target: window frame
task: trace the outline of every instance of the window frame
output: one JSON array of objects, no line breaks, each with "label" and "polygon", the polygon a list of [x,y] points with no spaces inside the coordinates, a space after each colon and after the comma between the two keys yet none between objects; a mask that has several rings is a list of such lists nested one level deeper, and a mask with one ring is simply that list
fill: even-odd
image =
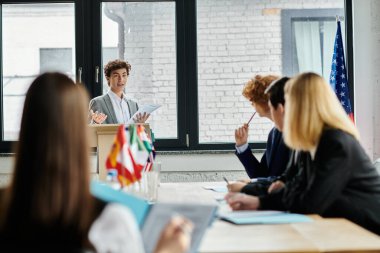
[{"label": "window frame", "polygon": [[[163,0],[159,1],[151,0],[136,0],[132,1],[110,0],[73,0],[69,1],[37,0],[23,0],[22,2],[16,1],[3,1],[0,5],[0,16],[1,16],[3,4],[64,3],[75,3],[75,37],[76,41],[75,64],[77,79],[79,68],[82,68],[82,81],[92,97],[96,96],[101,94],[101,81],[97,88],[95,84],[95,79],[94,70],[96,66],[101,66],[101,30],[99,29],[101,22],[101,2],[176,2],[176,15],[177,79],[177,126],[178,132],[177,139],[157,139],[155,145],[157,150],[184,150],[234,150],[235,143],[199,143],[198,108],[198,85],[197,62],[197,16],[196,0]],[[345,0],[346,44],[346,61],[348,73],[350,89],[353,91],[353,63],[352,0]],[[2,79],[1,77],[0,100],[0,117],[1,121],[0,128],[1,135],[0,148],[0,153],[10,153],[15,142],[3,140],[3,100]],[[251,149],[264,149],[267,143],[259,142],[250,144]],[[2,69],[2,32],[0,32],[0,75],[3,76]],[[352,106],[354,109],[353,92],[351,94]],[[0,19],[0,27],[2,27],[2,16]]]},{"label": "window frame", "polygon": [[2,14],[3,4],[37,4],[60,3],[74,3],[75,31],[75,40],[76,38],[75,47],[76,45],[75,59],[76,69],[78,69],[77,66],[84,66],[84,60],[83,53],[85,48],[84,43],[85,34],[84,23],[82,22],[76,22],[77,17],[83,17],[85,8],[85,4],[88,0],[71,0],[62,1],[40,0],[7,1],[5,0],[0,3],[0,78],[0,121],[0,154],[4,154],[13,153],[15,145],[18,141],[4,141],[4,131],[3,123],[4,119],[3,110],[3,70],[3,40],[2,27],[3,23]]},{"label": "window frame", "polygon": [[346,30],[345,36],[346,42],[345,49],[346,63],[348,74],[348,79],[350,100],[353,111],[354,109],[354,87],[353,80],[354,76],[353,69],[353,53],[352,18],[352,5],[351,1],[345,1],[345,9],[318,9],[317,11],[314,9],[284,9],[281,14],[282,26],[281,24],[282,32],[282,58],[283,74],[289,76],[293,75],[292,67],[293,49],[295,44],[292,27],[292,20],[314,20],[327,19],[331,18],[336,21],[335,15],[339,14],[340,15],[344,14],[345,18],[343,22],[345,22]]},{"label": "window frame", "polygon": [[293,61],[293,55],[295,48],[295,43],[293,33],[292,25],[292,21],[324,21],[328,20],[331,21],[336,20],[335,16],[338,12],[341,16],[343,13],[343,9],[287,9],[283,9],[281,12],[281,17],[282,23],[281,28],[282,28],[281,32],[283,40],[282,41],[282,58],[283,74],[289,76],[293,75],[292,65]]}]

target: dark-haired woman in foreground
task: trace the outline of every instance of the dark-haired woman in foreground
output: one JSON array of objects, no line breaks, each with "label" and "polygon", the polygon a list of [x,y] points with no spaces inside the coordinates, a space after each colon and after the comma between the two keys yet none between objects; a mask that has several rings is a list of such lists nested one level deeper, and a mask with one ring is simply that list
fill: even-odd
[{"label": "dark-haired woman in foreground", "polygon": [[[144,252],[140,233],[135,220],[130,211],[126,207],[116,204],[107,204],[100,201],[91,196],[90,191],[89,149],[87,127],[87,113],[88,97],[86,91],[80,85],[76,85],[68,76],[58,73],[46,73],[34,80],[27,93],[24,106],[19,140],[16,151],[16,158],[13,178],[9,187],[2,191],[0,211],[0,246],[7,251],[18,252],[22,249],[57,252],[77,252],[88,249],[98,252]],[[188,221],[182,218],[174,218],[164,229],[155,252],[185,252],[189,246],[190,238],[189,234],[183,233],[184,227],[191,230],[192,226]]]}]

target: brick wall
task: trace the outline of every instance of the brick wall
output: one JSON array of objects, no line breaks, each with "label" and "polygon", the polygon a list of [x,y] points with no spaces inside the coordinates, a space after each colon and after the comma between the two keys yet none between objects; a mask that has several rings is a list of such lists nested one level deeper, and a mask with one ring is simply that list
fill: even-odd
[{"label": "brick wall", "polygon": [[[285,1],[271,0],[199,0],[197,10],[198,68],[199,133],[201,142],[219,142],[234,141],[233,130],[249,119],[253,111],[250,104],[241,94],[244,83],[255,74],[282,73],[281,9],[344,8],[344,0],[289,0]],[[137,100],[140,104],[153,103],[163,105],[152,116],[150,122],[158,138],[176,137],[177,129],[177,99],[175,2],[149,2],[131,3],[124,3],[112,3],[121,6],[115,10],[119,13],[125,13],[124,23],[125,27],[125,57],[132,65],[132,72],[128,81],[127,94]],[[14,27],[7,27],[8,36],[16,36],[18,33],[31,40],[26,47],[8,45],[7,52],[15,52],[11,58],[16,60],[8,62],[4,71],[5,75],[21,74],[16,71],[23,71],[26,76],[38,73],[39,61],[38,53],[40,47],[49,48],[72,48],[72,42],[65,36],[66,40],[57,39],[50,30],[57,27],[66,32],[73,28],[73,7],[67,7],[68,11],[57,7],[57,15],[51,16],[54,11],[39,15],[34,15],[38,8],[29,15],[27,10],[23,9],[9,14],[7,22],[14,19]],[[251,124],[250,141],[266,141],[268,130],[273,126],[270,121],[256,116]],[[112,27],[102,29],[105,47],[118,48],[117,24],[108,20]],[[23,25],[19,25],[23,20],[29,23],[43,23],[49,36],[37,36],[40,26],[28,27],[28,30],[22,30]],[[7,122],[12,122],[12,126],[8,124],[6,129],[18,129],[17,113],[7,110],[11,116],[7,118]],[[21,108],[22,99],[12,103],[12,108]],[[21,58],[25,64],[21,70],[16,64]],[[68,27],[61,27],[64,23]],[[14,31],[23,31],[15,34]]]},{"label": "brick wall", "polygon": [[[203,0],[198,2],[197,23],[198,55],[199,133],[201,142],[217,142],[234,141],[233,130],[249,119],[253,111],[251,105],[241,94],[244,83],[255,74],[281,74],[282,68],[281,9],[344,8],[344,1],[328,0],[277,1],[247,0]],[[126,59],[130,60],[133,65],[133,71],[128,88],[128,92],[138,99],[140,103],[153,102],[164,105],[153,116],[151,122],[158,136],[173,136],[176,132],[176,115],[177,111],[176,102],[176,75],[174,23],[174,5],[171,10],[167,4],[155,5],[154,9],[145,7],[152,4],[136,4],[131,11],[127,13],[130,26],[140,30],[137,36],[136,30],[126,35]],[[269,120],[256,117],[252,122],[250,137],[251,141],[266,141],[268,131],[273,125]]]}]

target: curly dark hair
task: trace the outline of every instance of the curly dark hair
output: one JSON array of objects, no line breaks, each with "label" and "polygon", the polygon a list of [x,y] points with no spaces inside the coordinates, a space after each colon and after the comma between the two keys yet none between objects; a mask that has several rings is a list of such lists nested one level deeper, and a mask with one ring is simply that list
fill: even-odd
[{"label": "curly dark hair", "polygon": [[265,91],[267,88],[273,81],[278,79],[280,77],[273,75],[267,75],[263,76],[259,75],[256,75],[256,76],[248,81],[245,85],[242,92],[243,96],[249,100],[250,101],[255,103],[266,104],[268,103],[268,94],[265,94]]},{"label": "curly dark hair", "polygon": [[124,68],[127,70],[127,73],[128,77],[131,69],[131,66],[128,62],[123,60],[117,59],[118,60],[113,60],[108,62],[104,67],[104,73],[106,77],[110,77],[112,71]]}]

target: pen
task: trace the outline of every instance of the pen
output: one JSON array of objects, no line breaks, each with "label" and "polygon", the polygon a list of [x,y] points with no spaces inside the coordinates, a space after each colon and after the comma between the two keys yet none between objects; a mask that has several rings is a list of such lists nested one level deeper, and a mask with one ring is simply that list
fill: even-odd
[{"label": "pen", "polygon": [[257,111],[255,111],[249,120],[247,124],[248,126],[255,115],[257,113],[255,112]]},{"label": "pen", "polygon": [[225,178],[227,177],[223,177],[224,181],[228,184],[226,185],[229,185],[229,181]]}]

